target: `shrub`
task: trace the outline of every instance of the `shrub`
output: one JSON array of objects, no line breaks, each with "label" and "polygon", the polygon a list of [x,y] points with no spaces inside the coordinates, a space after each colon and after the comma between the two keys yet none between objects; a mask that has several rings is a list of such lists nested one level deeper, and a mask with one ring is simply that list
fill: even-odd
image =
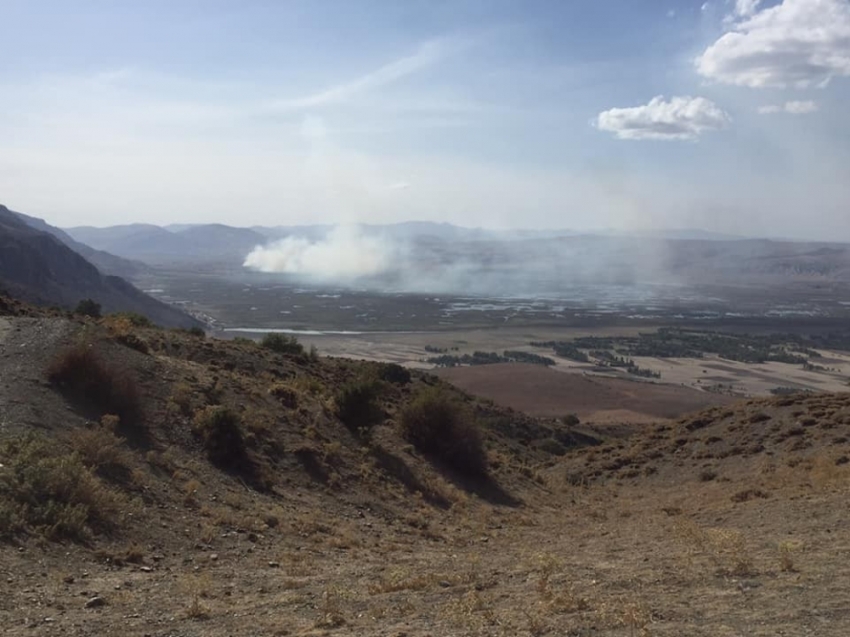
[{"label": "shrub", "polygon": [[245,441],[241,426],[241,420],[237,413],[226,407],[218,405],[206,407],[195,414],[193,425],[195,433],[200,437],[208,457],[212,463],[219,467],[227,470],[248,471],[250,467]]},{"label": "shrub", "polygon": [[93,300],[89,298],[80,301],[74,310],[74,313],[85,316],[88,316],[94,318],[101,318],[101,305]]},{"label": "shrub", "polygon": [[290,386],[284,383],[276,383],[270,387],[269,394],[275,398],[285,407],[292,409],[297,408],[299,400],[297,391]]},{"label": "shrub", "polygon": [[267,333],[261,341],[261,346],[277,353],[286,354],[304,354],[304,348],[295,337],[290,335],[277,333]]},{"label": "shrub", "polygon": [[394,384],[401,385],[405,385],[411,382],[411,376],[410,371],[400,365],[393,363],[381,363],[378,368],[377,375],[379,379]]},{"label": "shrub", "polygon": [[113,416],[107,415],[102,419],[102,423],[89,428],[80,428],[73,431],[70,438],[71,445],[84,465],[99,476],[115,482],[126,483],[131,481],[132,456],[126,447],[123,439],[116,436],[112,428],[111,419],[117,419]]},{"label": "shrub", "polygon": [[141,403],[136,380],[129,370],[105,362],[91,345],[81,343],[58,353],[47,369],[47,377],[49,381],[81,402],[85,407],[99,411],[98,416],[115,413],[125,424],[138,418],[141,412]]},{"label": "shrub", "polygon": [[343,386],[336,396],[337,412],[339,418],[350,430],[357,432],[363,432],[370,429],[383,420],[384,414],[382,409],[378,402],[380,387],[377,381],[370,379],[362,379],[350,382]]},{"label": "shrub", "polygon": [[471,475],[484,475],[487,470],[487,462],[481,433],[477,423],[464,406],[445,391],[438,388],[429,388],[423,391],[402,410],[400,417],[400,423],[403,436],[423,453],[432,455],[459,472]]},{"label": "shrub", "polygon": [[136,333],[139,327],[131,316],[126,314],[111,314],[103,319],[102,324],[105,325],[116,341],[132,349],[145,353],[149,352],[148,344]]},{"label": "shrub", "polygon": [[699,479],[704,482],[708,482],[712,481],[716,479],[718,475],[716,471],[709,469],[705,469],[700,472]]},{"label": "shrub", "polygon": [[154,323],[146,316],[143,315],[136,312],[121,312],[117,313],[109,314],[108,318],[115,320],[120,320],[124,319],[134,326],[142,328],[148,328],[155,327]]},{"label": "shrub", "polygon": [[540,441],[537,445],[538,448],[550,454],[558,456],[563,456],[566,454],[567,450],[561,442],[553,438],[547,438]]},{"label": "shrub", "polygon": [[580,424],[580,420],[577,415],[573,414],[568,414],[562,418],[563,424],[567,426],[576,426]]},{"label": "shrub", "polygon": [[172,392],[170,398],[170,402],[173,403],[184,416],[188,416],[193,412],[192,407],[194,400],[194,391],[191,385],[185,381],[180,381],[173,386]]},{"label": "shrub", "polygon": [[83,463],[77,454],[68,454],[55,445],[35,436],[28,436],[7,441],[0,446],[0,453],[5,465],[0,475],[0,535],[8,538],[21,533],[38,533],[51,540],[69,539],[84,542],[96,533],[115,531],[122,521],[122,508],[126,503],[118,494],[105,487]]}]

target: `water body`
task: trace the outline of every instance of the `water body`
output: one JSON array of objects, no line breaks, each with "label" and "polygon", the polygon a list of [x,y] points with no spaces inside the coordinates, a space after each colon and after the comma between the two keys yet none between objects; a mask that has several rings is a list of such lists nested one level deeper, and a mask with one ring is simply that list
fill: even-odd
[{"label": "water body", "polygon": [[411,331],[401,330],[379,331],[361,331],[339,330],[306,330],[282,328],[225,328],[223,332],[238,332],[256,334],[277,333],[284,334],[308,336],[350,336],[363,335],[386,334],[426,334],[431,332],[423,331]]}]

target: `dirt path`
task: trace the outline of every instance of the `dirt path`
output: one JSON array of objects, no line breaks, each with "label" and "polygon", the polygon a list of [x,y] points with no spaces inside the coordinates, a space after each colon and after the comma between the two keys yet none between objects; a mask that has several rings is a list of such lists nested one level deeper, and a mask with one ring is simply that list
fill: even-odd
[{"label": "dirt path", "polygon": [[30,427],[43,427],[46,420],[45,416],[49,409],[64,413],[66,409],[60,398],[48,388],[44,380],[44,370],[53,354],[69,335],[71,329],[67,321],[55,319],[10,318],[0,318],[0,435],[8,435],[12,426],[18,430]]},{"label": "dirt path", "polygon": [[10,331],[11,331],[12,325],[11,319],[2,317],[0,317],[0,344],[2,344]]}]

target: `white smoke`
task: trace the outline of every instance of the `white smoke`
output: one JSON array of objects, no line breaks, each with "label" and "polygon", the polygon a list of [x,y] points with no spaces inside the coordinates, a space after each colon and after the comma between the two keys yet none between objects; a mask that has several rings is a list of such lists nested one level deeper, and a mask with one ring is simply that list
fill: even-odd
[{"label": "white smoke", "polygon": [[381,274],[389,269],[397,256],[397,250],[392,243],[376,236],[367,236],[356,226],[335,226],[324,239],[314,241],[301,237],[291,236],[264,246],[258,246],[245,258],[244,267],[267,273],[286,273],[324,281],[348,280]]}]

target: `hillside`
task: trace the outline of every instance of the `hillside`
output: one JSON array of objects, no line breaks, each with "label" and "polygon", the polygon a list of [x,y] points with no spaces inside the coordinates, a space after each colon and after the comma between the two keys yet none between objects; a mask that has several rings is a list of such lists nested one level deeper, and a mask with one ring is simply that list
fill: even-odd
[{"label": "hillside", "polygon": [[190,316],[143,293],[122,278],[103,274],[91,263],[52,234],[32,227],[16,214],[0,205],[0,286],[16,296],[34,303],[56,305],[72,309],[82,299],[90,298],[101,304],[105,312],[137,312],[162,325],[188,327],[201,324]]},{"label": "hillside", "polygon": [[[317,357],[289,341],[278,342],[282,353],[249,341],[217,341],[177,330],[154,329],[120,318],[70,320],[5,298],[0,303],[0,526],[0,565],[9,591],[0,605],[5,634],[124,635],[539,635],[688,636],[806,634],[844,636],[850,623],[846,602],[850,589],[850,533],[845,514],[850,475],[850,394],[797,395],[719,407],[656,425],[623,424],[616,437],[596,442],[551,419],[534,419],[458,392],[432,376],[390,365]],[[483,471],[428,450],[402,426],[422,396],[434,391],[462,408],[463,420],[480,429],[486,453]],[[452,450],[469,449],[456,434],[443,435]],[[62,374],[69,369],[105,369],[108,373]],[[351,389],[369,386],[375,403]]]},{"label": "hillside", "polygon": [[85,244],[75,240],[61,229],[46,223],[44,220],[26,215],[19,212],[11,211],[33,229],[51,234],[95,266],[104,274],[127,278],[131,278],[148,272],[149,268],[143,263],[122,258],[101,250],[97,250]]}]

